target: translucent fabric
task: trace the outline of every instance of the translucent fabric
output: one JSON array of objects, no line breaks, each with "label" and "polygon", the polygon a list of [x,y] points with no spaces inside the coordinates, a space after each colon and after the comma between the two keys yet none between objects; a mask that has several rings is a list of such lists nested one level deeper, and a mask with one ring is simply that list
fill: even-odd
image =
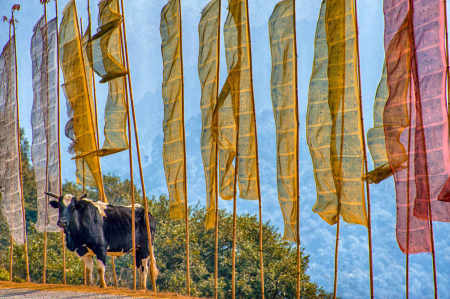
[{"label": "translucent fabric", "polygon": [[340,214],[346,222],[367,226],[363,181],[364,171],[363,148],[361,124],[360,97],[358,70],[359,66],[359,58],[357,44],[356,19],[354,1],[350,0],[323,0],[316,31],[314,62],[309,91],[307,119],[307,138],[313,162],[318,198],[312,210],[317,213],[330,225],[336,223]]},{"label": "translucent fabric", "polygon": [[108,95],[105,110],[105,121],[104,132],[105,140],[102,148],[99,152],[99,156],[103,156],[115,153],[128,149],[128,144],[126,131],[127,119],[125,95],[125,80],[121,77],[127,73],[122,63],[122,44],[120,34],[121,17],[120,13],[118,0],[104,0],[99,3],[99,14],[98,18],[99,26],[97,32],[87,44],[86,50],[91,66],[98,75],[102,77],[101,82],[108,82]]},{"label": "translucent fabric", "polygon": [[170,217],[173,219],[184,219],[185,215],[185,201],[187,200],[186,185],[184,123],[183,110],[183,73],[181,41],[181,10],[178,0],[170,0],[163,8],[161,12],[161,19],[160,30],[162,42],[161,47],[163,62],[163,73],[162,94],[164,102],[164,114],[163,129],[164,133],[163,152],[163,159],[166,178],[169,194],[169,199]]},{"label": "translucent fabric", "polygon": [[[99,159],[97,155],[97,145],[95,123],[95,114],[93,110],[92,95],[89,86],[89,69],[84,69],[89,63],[85,63],[81,46],[80,35],[78,28],[77,15],[75,1],[71,0],[64,9],[59,34],[59,43],[61,66],[64,77],[64,89],[69,108],[69,113],[73,117],[66,126],[66,134],[72,137],[73,143],[72,147],[75,154],[74,159],[84,159],[86,163],[86,170],[88,168],[98,189],[100,194],[100,198],[104,199],[104,192],[101,174]],[[79,179],[80,167],[80,160],[77,163],[77,174]]]},{"label": "translucent fabric", "polygon": [[219,50],[220,26],[219,22],[220,18],[220,0],[211,0],[203,9],[199,25],[199,48],[198,69],[202,92],[200,105],[202,113],[202,123],[201,148],[204,170],[206,186],[206,214],[205,225],[206,229],[211,229],[215,227],[216,213],[215,215],[217,192],[217,143],[213,131],[217,124],[214,124],[213,114],[216,107],[218,92]]},{"label": "translucent fabric", "polygon": [[431,251],[431,241],[430,220],[443,221],[450,221],[450,204],[442,201],[438,201],[438,196],[443,195],[450,171],[448,134],[447,101],[445,45],[445,3],[438,0],[421,1],[423,0],[404,0],[398,1],[384,0],[385,29],[385,42],[387,77],[389,97],[384,110],[384,123],[387,152],[391,168],[394,172],[397,200],[397,240],[402,251],[407,254]]},{"label": "translucent fabric", "polygon": [[[237,151],[238,161],[238,168],[239,198],[255,200],[259,198],[257,164],[256,129],[251,61],[251,54],[247,8],[247,0],[229,0],[228,13],[224,28],[224,38],[228,76],[219,96],[217,113],[218,123],[219,169],[219,191],[222,199],[232,199],[234,192],[234,168],[233,161]],[[236,151],[236,129],[238,125],[238,147]]]},{"label": "translucent fabric", "polygon": [[100,82],[105,82],[124,75],[128,73],[122,63],[121,54],[121,45],[120,30],[122,18],[119,9],[119,5],[117,0],[103,0],[98,3],[99,11],[98,21],[99,27],[96,34],[93,36],[87,45],[88,49],[88,58],[91,65],[94,70],[102,79]]},{"label": "translucent fabric", "polygon": [[36,229],[41,232],[45,231],[50,232],[56,232],[60,231],[56,224],[58,216],[58,211],[48,207],[48,200],[44,192],[50,192],[54,194],[59,194],[60,190],[59,160],[58,125],[57,90],[58,86],[57,77],[57,24],[56,19],[52,19],[46,24],[43,16],[34,27],[31,43],[31,51],[33,83],[33,103],[31,119],[32,131],[32,141],[31,154],[35,176],[37,196],[37,218]]},{"label": "translucent fabric", "polygon": [[367,140],[370,153],[374,162],[375,169],[371,171],[367,174],[367,181],[370,183],[378,183],[393,174],[392,173],[388,160],[386,151],[385,134],[384,134],[383,117],[384,109],[388,96],[386,65],[384,63],[382,75],[377,89],[373,109],[373,119],[374,127],[369,129],[367,135]]},{"label": "translucent fabric", "polygon": [[296,229],[297,223],[298,185],[298,132],[297,101],[297,74],[296,70],[297,58],[295,51],[295,45],[296,41],[295,32],[295,25],[293,0],[283,0],[276,5],[269,20],[269,32],[272,60],[271,90],[273,109],[276,127],[277,139],[277,175],[278,197],[284,221],[284,232],[283,239],[292,241],[296,241],[297,237]]},{"label": "translucent fabric", "polygon": [[15,55],[15,39],[13,35],[9,40],[4,47],[0,56],[0,157],[0,171],[1,211],[6,220],[11,235],[15,243],[20,245],[24,243],[24,231],[20,183],[18,139],[18,126],[16,94]]}]

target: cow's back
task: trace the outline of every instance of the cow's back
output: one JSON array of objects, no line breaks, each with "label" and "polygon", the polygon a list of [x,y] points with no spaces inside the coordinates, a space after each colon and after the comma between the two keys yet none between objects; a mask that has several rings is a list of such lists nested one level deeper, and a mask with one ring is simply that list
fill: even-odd
[{"label": "cow's back", "polygon": [[[106,216],[103,219],[103,227],[105,239],[107,246],[107,251],[112,252],[130,252],[132,244],[131,235],[131,208],[122,206],[108,205],[104,211]],[[148,252],[146,223],[145,220],[145,210],[141,207],[135,209],[136,247],[143,249]],[[150,226],[152,235],[152,241],[153,241],[156,228],[156,222],[152,215],[149,213]]]}]

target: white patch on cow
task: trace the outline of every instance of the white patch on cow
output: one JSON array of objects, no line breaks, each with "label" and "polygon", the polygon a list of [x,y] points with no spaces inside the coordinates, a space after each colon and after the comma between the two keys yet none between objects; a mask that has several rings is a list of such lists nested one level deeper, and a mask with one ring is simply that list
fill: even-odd
[{"label": "white patch on cow", "polygon": [[93,260],[92,256],[88,253],[81,257],[81,259],[84,263],[86,267],[86,280],[87,285],[91,285],[93,282],[93,269],[94,263],[93,265]]},{"label": "white patch on cow", "polygon": [[67,194],[65,195],[64,196],[62,201],[64,205],[64,206],[68,207],[70,204],[74,196],[71,194]]},{"label": "white patch on cow", "polygon": [[[137,203],[135,203],[135,208],[142,208],[142,205],[141,205]],[[123,207],[130,208],[131,210],[132,206],[132,205],[128,205]]]},{"label": "white patch on cow", "polygon": [[97,259],[97,265],[99,277],[101,287],[104,288],[106,288],[105,273],[105,266],[102,261]]},{"label": "white patch on cow", "polygon": [[92,201],[91,199],[83,198],[85,199],[81,199],[90,203],[96,207],[99,212],[100,215],[104,217],[106,217],[105,209],[106,209],[108,205],[109,204],[101,201]]},{"label": "white patch on cow", "polygon": [[146,257],[148,258],[142,259],[142,266],[140,269],[140,274],[141,272],[140,279],[140,288],[142,289],[146,289],[147,283],[147,279],[149,267],[148,262],[149,264],[149,258],[151,257]]}]

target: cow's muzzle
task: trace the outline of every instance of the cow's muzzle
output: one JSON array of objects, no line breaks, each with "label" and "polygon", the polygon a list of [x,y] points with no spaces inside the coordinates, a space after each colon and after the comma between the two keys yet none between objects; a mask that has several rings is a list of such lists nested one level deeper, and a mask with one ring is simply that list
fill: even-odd
[{"label": "cow's muzzle", "polygon": [[66,228],[68,224],[68,221],[64,219],[61,219],[57,221],[57,226],[61,227],[62,228]]}]

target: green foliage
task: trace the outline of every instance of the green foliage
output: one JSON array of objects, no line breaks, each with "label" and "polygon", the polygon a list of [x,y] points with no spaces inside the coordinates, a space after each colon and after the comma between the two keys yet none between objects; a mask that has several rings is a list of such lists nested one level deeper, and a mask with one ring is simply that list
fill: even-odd
[{"label": "green foliage", "polygon": [[[155,253],[160,274],[157,280],[158,290],[180,293],[185,293],[186,266],[185,261],[185,221],[170,221],[168,200],[164,195],[149,201],[149,209],[158,222],[155,238]],[[265,294],[267,298],[294,298],[296,287],[296,252],[292,244],[281,240],[281,236],[271,224],[267,223],[263,225],[265,278]],[[190,242],[191,294],[195,296],[214,296],[214,232],[204,230],[205,209],[195,206],[190,208],[189,224]],[[237,219],[236,284],[236,295],[240,298],[260,298],[259,265],[259,229],[256,217],[251,215],[239,215]],[[36,231],[34,224],[37,216],[36,192],[33,169],[29,157],[29,144],[26,139],[22,139],[22,167],[24,178],[24,191],[26,208],[30,271],[30,277],[33,282],[41,282],[43,269],[43,234]],[[231,293],[231,279],[232,215],[224,210],[219,210],[219,298],[229,298]],[[47,283],[62,283],[63,272],[62,251],[63,246],[60,233],[48,233]],[[130,205],[130,182],[113,175],[104,175],[105,192],[110,203]],[[0,212],[0,280],[9,280],[9,236],[8,227]],[[309,258],[302,250],[301,258],[302,262],[302,298],[331,298],[304,273],[308,268]],[[67,283],[76,285],[83,284],[83,265],[77,255],[66,250],[66,265]],[[118,281],[120,287],[133,287],[132,255],[128,254],[115,260]],[[13,281],[24,281],[26,271],[23,246],[14,246]],[[71,182],[65,182],[63,189],[64,193],[71,193],[75,195],[82,195],[82,187]],[[111,257],[107,265],[107,284],[113,286]],[[88,198],[98,199],[97,191],[87,187]],[[139,190],[134,186],[136,202],[142,204],[142,197]],[[152,287],[149,279],[148,286]]]}]

